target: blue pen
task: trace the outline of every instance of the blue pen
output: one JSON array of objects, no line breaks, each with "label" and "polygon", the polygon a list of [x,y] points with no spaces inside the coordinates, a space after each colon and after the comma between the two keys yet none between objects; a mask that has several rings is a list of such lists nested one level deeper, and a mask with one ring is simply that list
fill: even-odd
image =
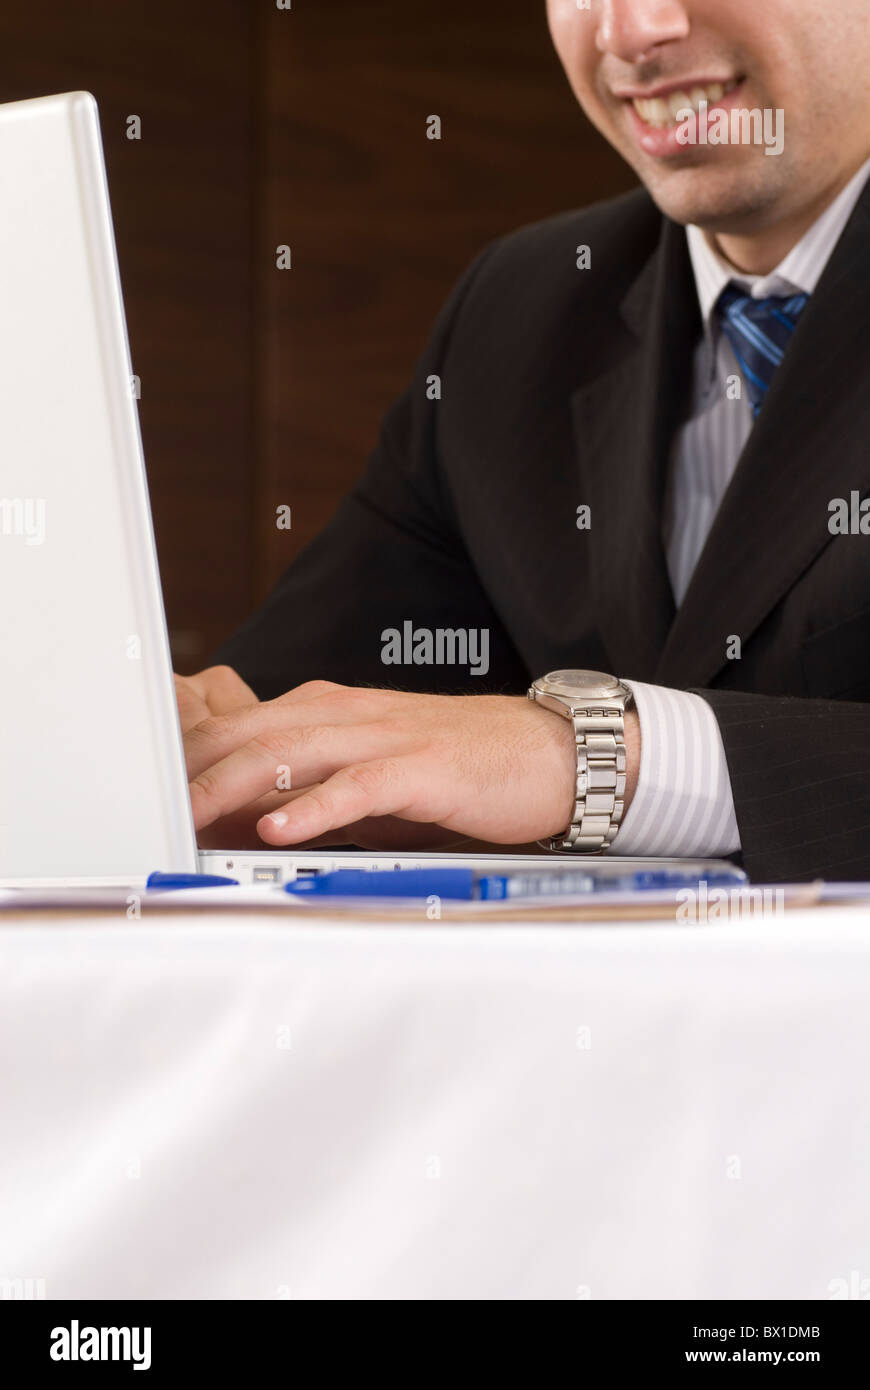
[{"label": "blue pen", "polygon": [[214,887],[230,885],[239,885],[238,879],[216,875],[189,873],[176,873],[156,871],[151,873],[146,881],[146,888],[150,890],[168,890],[188,888]]},{"label": "blue pen", "polygon": [[[550,873],[477,876],[471,868],[384,870],[344,869],[296,880],[284,885],[285,891],[301,896],[334,897],[389,897],[424,899],[430,897],[458,900],[497,900],[570,896],[607,892],[641,892],[698,886],[702,876],[673,870],[645,871],[608,877],[591,875],[580,869],[559,869]],[[706,878],[707,886],[745,882],[745,875],[735,869],[733,873],[713,874]]]}]

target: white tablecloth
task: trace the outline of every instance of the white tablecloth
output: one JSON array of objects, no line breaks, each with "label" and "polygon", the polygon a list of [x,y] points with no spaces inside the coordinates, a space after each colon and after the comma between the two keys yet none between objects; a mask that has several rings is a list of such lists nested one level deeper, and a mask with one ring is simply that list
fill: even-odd
[{"label": "white tablecloth", "polygon": [[870,1280],[870,913],[840,909],[792,914],[782,923],[690,927],[288,925],[273,918],[172,919],[121,925],[101,919],[0,926],[0,1270],[8,1297],[30,1280],[50,1298],[822,1298]]}]

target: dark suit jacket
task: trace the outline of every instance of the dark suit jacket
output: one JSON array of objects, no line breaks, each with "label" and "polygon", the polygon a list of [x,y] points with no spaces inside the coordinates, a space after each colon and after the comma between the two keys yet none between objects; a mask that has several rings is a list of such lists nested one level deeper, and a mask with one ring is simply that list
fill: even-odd
[{"label": "dark suit jacket", "polygon": [[[263,698],[313,678],[436,691],[524,691],[530,678],[560,667],[585,667],[699,692],[713,707],[724,739],[746,867],[754,879],[870,878],[870,536],[830,534],[828,503],[870,487],[870,196],[865,191],[799,323],[724,499],[684,600],[675,612],[661,536],[662,495],[671,440],[690,404],[692,351],[702,327],[683,229],[662,216],[644,190],[520,230],[486,248],[460,280],[438,320],[411,386],[389,413],[366,473],[316,542],[292,565],[260,610],[214,657],[235,667]],[[449,666],[383,666],[381,632],[407,620],[426,628],[489,628],[490,672],[485,679]],[[591,269],[577,269],[576,247],[591,247]],[[591,529],[576,529],[579,505],[591,506]],[[441,377],[442,399],[426,399],[430,375]],[[729,661],[726,644],[739,635],[743,656]]]}]

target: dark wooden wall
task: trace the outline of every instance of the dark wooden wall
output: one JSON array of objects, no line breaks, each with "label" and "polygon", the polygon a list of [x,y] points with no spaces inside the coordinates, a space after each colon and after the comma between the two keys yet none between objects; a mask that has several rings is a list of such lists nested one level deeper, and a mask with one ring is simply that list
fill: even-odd
[{"label": "dark wooden wall", "polygon": [[[178,670],[195,670],[267,589],[295,553],[318,531],[363,467],[383,412],[403,387],[438,307],[461,269],[484,243],[516,225],[626,189],[634,178],[581,116],[550,46],[542,0],[294,0],[289,11],[262,0],[42,0],[39,5],[0,9],[0,100],[80,88],[92,90],[99,101],[134,365],[143,385],[140,412],[171,637]],[[126,119],[133,113],[142,119],[142,140],[126,139]],[[426,117],[441,116],[442,140],[426,140]],[[292,270],[276,268],[276,246],[291,246]],[[292,508],[291,530],[276,527],[276,507]]]}]

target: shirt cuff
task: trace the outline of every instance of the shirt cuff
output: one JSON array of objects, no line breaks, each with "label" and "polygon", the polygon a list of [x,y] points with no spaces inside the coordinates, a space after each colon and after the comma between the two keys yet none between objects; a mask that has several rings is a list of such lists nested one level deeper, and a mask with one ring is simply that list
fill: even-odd
[{"label": "shirt cuff", "polygon": [[610,848],[612,853],[639,856],[713,857],[733,854],[741,848],[724,748],[716,717],[704,698],[691,693],[619,678],[632,692],[640,724],[641,754],[636,793]]}]

